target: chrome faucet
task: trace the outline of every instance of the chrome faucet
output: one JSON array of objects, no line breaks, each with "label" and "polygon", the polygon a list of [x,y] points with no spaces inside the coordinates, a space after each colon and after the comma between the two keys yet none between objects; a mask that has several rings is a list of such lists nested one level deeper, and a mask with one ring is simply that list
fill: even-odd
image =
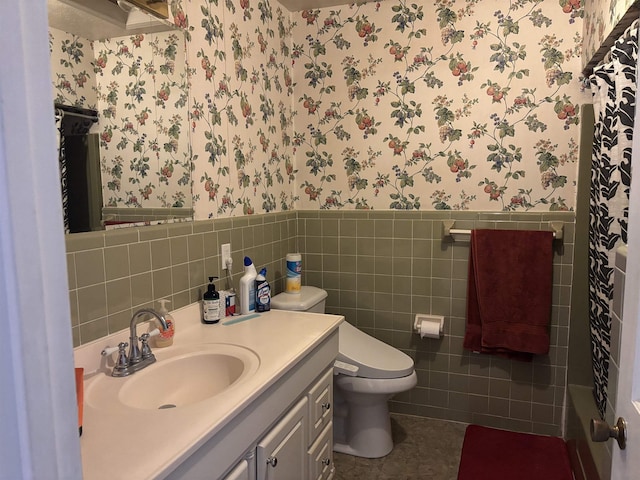
[{"label": "chrome faucet", "polygon": [[[150,315],[156,318],[165,330],[169,328],[164,317],[153,309],[142,309],[134,313],[130,322],[130,333],[129,344],[122,342],[118,345],[118,358],[112,372],[112,376],[117,377],[122,377],[127,376],[136,372],[155,362],[156,358],[152,352],[148,342],[150,335],[146,333],[140,336],[141,346],[138,345],[137,326],[139,319],[145,315]],[[129,349],[128,355],[124,352],[128,345]],[[104,355],[108,354],[106,349],[101,353]]]}]

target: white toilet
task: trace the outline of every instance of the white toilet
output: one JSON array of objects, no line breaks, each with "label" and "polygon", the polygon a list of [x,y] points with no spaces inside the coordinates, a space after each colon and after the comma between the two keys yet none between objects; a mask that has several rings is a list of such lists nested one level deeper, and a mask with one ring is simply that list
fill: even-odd
[{"label": "white toilet", "polygon": [[[370,458],[377,458],[387,455],[393,448],[388,401],[394,394],[409,390],[417,384],[417,377],[411,357],[385,343],[370,336],[345,321],[339,326],[339,353],[334,366],[334,450],[341,453]],[[275,309],[324,313],[325,302],[327,295],[327,291],[311,286],[302,286],[300,294],[281,293],[272,298],[271,305]]]}]

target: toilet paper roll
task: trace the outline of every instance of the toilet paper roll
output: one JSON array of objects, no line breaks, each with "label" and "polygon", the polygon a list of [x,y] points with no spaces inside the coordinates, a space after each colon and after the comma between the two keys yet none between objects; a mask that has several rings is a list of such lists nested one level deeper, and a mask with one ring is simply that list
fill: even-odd
[{"label": "toilet paper roll", "polygon": [[439,322],[424,320],[420,322],[419,329],[419,333],[421,338],[440,338],[441,334]]},{"label": "toilet paper roll", "polygon": [[439,338],[443,336],[444,326],[444,317],[432,315],[416,315],[415,325],[416,331],[420,336],[422,338]]}]

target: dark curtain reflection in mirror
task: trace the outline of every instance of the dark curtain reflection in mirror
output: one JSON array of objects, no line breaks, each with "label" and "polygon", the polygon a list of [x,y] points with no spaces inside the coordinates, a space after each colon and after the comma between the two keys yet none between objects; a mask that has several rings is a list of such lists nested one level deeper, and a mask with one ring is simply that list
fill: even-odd
[{"label": "dark curtain reflection in mirror", "polygon": [[100,177],[100,160],[98,135],[89,133],[91,126],[98,121],[97,112],[93,110],[55,104],[56,120],[59,132],[59,161],[65,233],[74,233],[98,230],[103,228],[101,221],[102,201],[102,187]]}]

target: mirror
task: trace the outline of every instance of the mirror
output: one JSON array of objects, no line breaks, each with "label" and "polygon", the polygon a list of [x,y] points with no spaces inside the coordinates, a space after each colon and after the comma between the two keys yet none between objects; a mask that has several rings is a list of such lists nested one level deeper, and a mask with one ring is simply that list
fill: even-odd
[{"label": "mirror", "polygon": [[[69,233],[98,229],[192,219],[190,130],[188,120],[188,73],[186,65],[186,41],[184,33],[169,22],[155,17],[123,0],[48,0],[52,78],[57,118],[97,112],[98,120],[79,142],[81,148],[62,149],[61,171],[66,173],[66,156],[82,150],[87,158],[68,162],[71,169],[78,163],[98,165],[86,168],[96,181],[95,169],[99,172],[97,184],[88,187],[101,190],[86,197],[101,200],[99,220],[91,225],[67,229]],[[96,212],[96,206],[78,205],[77,197],[68,193],[68,209],[78,208]],[[68,144],[69,127],[61,132],[62,144]],[[150,0],[138,0],[150,4],[167,3]],[[63,182],[63,192],[74,187]]]},{"label": "mirror", "polygon": [[168,9],[167,0],[129,0],[129,2],[136,6],[141,8],[149,12],[153,15],[164,19],[168,18]]}]

